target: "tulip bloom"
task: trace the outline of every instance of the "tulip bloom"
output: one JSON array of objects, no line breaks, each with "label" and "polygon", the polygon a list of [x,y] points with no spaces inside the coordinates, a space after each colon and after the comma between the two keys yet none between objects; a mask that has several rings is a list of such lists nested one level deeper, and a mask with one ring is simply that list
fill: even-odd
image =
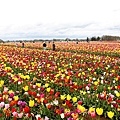
[{"label": "tulip bloom", "polygon": [[68,101],[69,99],[70,101],[71,97],[68,93],[67,98]]},{"label": "tulip bloom", "polygon": [[51,88],[49,87],[45,90],[48,92],[50,92]]},{"label": "tulip bloom", "polygon": [[0,104],[0,108],[3,108],[5,104],[6,103],[2,102]]},{"label": "tulip bloom", "polygon": [[45,87],[48,87],[50,85],[47,83],[46,82]]},{"label": "tulip bloom", "polygon": [[72,99],[73,103],[77,102],[77,97],[73,97]]},{"label": "tulip bloom", "polygon": [[18,113],[18,117],[21,118],[23,117],[23,113]]},{"label": "tulip bloom", "polygon": [[77,105],[77,109],[80,110],[81,113],[85,112],[85,107],[81,106],[82,105]]},{"label": "tulip bloom", "polygon": [[114,112],[110,111],[108,113],[107,111],[107,115],[111,120],[113,118],[114,114]]},{"label": "tulip bloom", "polygon": [[20,98],[18,96],[14,96],[14,100],[16,101]]},{"label": "tulip bloom", "polygon": [[101,108],[97,108],[96,111],[98,115],[102,115],[103,113],[103,109]]},{"label": "tulip bloom", "polygon": [[61,113],[60,115],[62,119],[65,117],[64,113]]},{"label": "tulip bloom", "polygon": [[5,109],[7,109],[11,106],[9,104],[5,104]]},{"label": "tulip bloom", "polygon": [[26,86],[24,87],[23,88],[24,91],[28,91],[28,86]]},{"label": "tulip bloom", "polygon": [[62,95],[60,96],[62,101],[63,100],[66,98],[65,95]]},{"label": "tulip bloom", "polygon": [[72,116],[74,120],[78,120],[78,113],[72,113],[71,116]]},{"label": "tulip bloom", "polygon": [[41,83],[36,83],[37,88],[38,87],[41,87]]},{"label": "tulip bloom", "polygon": [[96,116],[95,109],[96,108],[90,107],[88,113],[88,115],[89,113],[91,117],[95,117]]},{"label": "tulip bloom", "polygon": [[26,105],[24,109],[23,109],[25,113],[29,113],[30,112],[30,108],[27,106]]},{"label": "tulip bloom", "polygon": [[0,80],[0,86],[1,88],[4,84],[4,81],[2,80]]},{"label": "tulip bloom", "polygon": [[29,103],[29,107],[33,107],[35,103],[34,104],[34,100],[30,100]]}]

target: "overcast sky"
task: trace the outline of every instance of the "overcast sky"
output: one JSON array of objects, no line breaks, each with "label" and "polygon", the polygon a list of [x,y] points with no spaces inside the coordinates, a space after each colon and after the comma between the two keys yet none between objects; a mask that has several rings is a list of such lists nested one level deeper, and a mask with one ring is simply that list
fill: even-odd
[{"label": "overcast sky", "polygon": [[0,0],[0,39],[7,40],[31,39],[35,39],[44,38],[42,39],[51,38],[49,39],[58,38],[83,38],[95,36],[109,35],[113,35],[120,36],[120,0]]}]

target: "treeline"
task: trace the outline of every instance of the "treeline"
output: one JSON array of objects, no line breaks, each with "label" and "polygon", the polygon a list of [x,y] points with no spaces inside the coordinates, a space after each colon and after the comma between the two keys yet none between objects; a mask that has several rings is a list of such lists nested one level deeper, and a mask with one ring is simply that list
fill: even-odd
[{"label": "treeline", "polygon": [[4,43],[5,42],[1,39],[0,38],[0,43]]},{"label": "treeline", "polygon": [[92,37],[91,36],[90,41],[100,41],[101,39],[101,37],[97,36],[99,37]]},{"label": "treeline", "polygon": [[0,38],[0,43],[9,42],[21,42],[19,43],[26,42],[34,42],[32,43],[37,42],[50,41],[48,42],[53,41],[79,41],[77,42],[84,41],[116,41],[120,40],[120,37],[118,36],[117,36],[103,35],[102,37],[98,36],[88,37],[85,38],[87,39],[77,39],[79,38],[73,39],[68,38],[62,39],[51,39],[53,40],[49,39],[40,39],[26,40],[9,40],[5,41],[1,39]]}]

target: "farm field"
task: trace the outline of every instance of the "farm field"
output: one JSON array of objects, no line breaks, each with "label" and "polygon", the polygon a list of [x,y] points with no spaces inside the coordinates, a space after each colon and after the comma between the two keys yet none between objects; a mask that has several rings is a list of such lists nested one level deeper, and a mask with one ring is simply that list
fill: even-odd
[{"label": "farm field", "polygon": [[14,43],[5,43],[0,45],[0,120],[10,119],[19,120],[58,120],[97,120],[110,120],[108,119],[116,120],[120,120],[120,43],[112,42],[113,43],[103,42],[92,42],[88,43],[84,42],[79,42],[77,45],[76,42],[55,42],[56,46],[56,51],[52,51],[52,42],[48,43],[47,41],[47,50],[42,50],[42,42],[38,42],[32,43],[26,42],[24,48],[21,48],[21,43],[16,44]]}]

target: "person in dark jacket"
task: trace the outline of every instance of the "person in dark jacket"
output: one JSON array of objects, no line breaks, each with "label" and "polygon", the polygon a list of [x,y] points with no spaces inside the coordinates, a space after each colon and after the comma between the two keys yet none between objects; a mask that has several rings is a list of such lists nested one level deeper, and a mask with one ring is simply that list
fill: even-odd
[{"label": "person in dark jacket", "polygon": [[89,42],[89,39],[88,36],[86,41]]},{"label": "person in dark jacket", "polygon": [[53,41],[52,48],[53,46],[53,51],[55,51],[55,43]]},{"label": "person in dark jacket", "polygon": [[22,48],[24,48],[24,42],[22,42]]},{"label": "person in dark jacket", "polygon": [[43,44],[43,49],[46,50],[46,47],[47,45],[45,41]]}]

